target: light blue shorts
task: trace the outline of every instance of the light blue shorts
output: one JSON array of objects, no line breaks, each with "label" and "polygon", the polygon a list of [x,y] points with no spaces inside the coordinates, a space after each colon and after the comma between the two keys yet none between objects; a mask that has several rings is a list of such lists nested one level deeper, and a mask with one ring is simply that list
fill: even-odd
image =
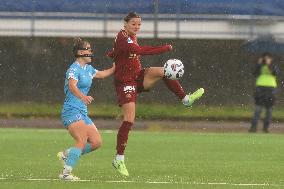
[{"label": "light blue shorts", "polygon": [[78,121],[83,120],[86,124],[91,126],[94,125],[94,124],[90,118],[88,116],[86,112],[83,112],[77,109],[73,108],[65,108],[65,106],[62,110],[61,118],[63,123],[66,128],[71,124]]}]

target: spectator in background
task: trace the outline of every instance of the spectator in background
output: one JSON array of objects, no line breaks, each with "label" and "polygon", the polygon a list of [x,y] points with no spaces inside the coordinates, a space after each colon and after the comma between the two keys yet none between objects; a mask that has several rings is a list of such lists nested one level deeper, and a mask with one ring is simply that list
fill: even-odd
[{"label": "spectator in background", "polygon": [[254,74],[256,78],[256,88],[254,97],[255,99],[255,105],[256,105],[251,127],[248,132],[256,132],[257,130],[257,124],[261,114],[262,108],[265,107],[266,111],[266,112],[263,124],[263,132],[267,133],[269,132],[268,128],[271,121],[272,115],[272,108],[274,104],[275,100],[275,94],[277,85],[276,78],[279,73],[279,70],[276,64],[273,63],[273,58],[269,53],[265,53],[258,59],[258,63],[256,65],[255,69]]}]

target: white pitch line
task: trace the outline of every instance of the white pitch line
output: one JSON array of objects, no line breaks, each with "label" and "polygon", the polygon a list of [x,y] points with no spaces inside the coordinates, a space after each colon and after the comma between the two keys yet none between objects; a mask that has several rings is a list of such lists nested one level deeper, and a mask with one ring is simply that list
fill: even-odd
[{"label": "white pitch line", "polygon": [[135,181],[131,181],[123,180],[117,181],[113,180],[115,181],[105,181],[103,182],[112,183],[135,183]]},{"label": "white pitch line", "polygon": [[27,179],[22,179],[20,180],[29,181],[56,181],[60,179],[44,179],[30,178],[25,178]]},{"label": "white pitch line", "polygon": [[[35,178],[29,178],[25,179],[21,179],[21,180],[28,181],[61,181],[61,179],[43,179],[37,178],[39,179]],[[94,182],[97,180],[86,180],[80,179],[82,180],[78,180],[75,182]]]},{"label": "white pitch line", "polygon": [[[178,184],[178,182],[173,182],[159,181],[147,181],[144,183],[151,184]],[[180,183],[182,183],[181,181]]]},{"label": "white pitch line", "polygon": [[[171,181],[173,182],[165,181],[147,181],[121,180],[111,180],[105,181],[95,180],[91,180],[85,179],[87,180],[83,180],[71,181],[72,182],[91,182],[110,183],[129,183],[156,184],[175,184],[194,185],[222,185],[241,186],[263,186],[272,187],[270,186],[277,187],[284,187],[284,185],[279,184],[261,183],[229,183],[219,182],[221,183],[215,182],[214,183],[208,182],[209,183],[203,182],[185,182]],[[0,177],[0,180],[13,180],[32,181],[62,181],[61,179],[57,179],[39,178],[28,178],[16,179],[10,178]]]}]

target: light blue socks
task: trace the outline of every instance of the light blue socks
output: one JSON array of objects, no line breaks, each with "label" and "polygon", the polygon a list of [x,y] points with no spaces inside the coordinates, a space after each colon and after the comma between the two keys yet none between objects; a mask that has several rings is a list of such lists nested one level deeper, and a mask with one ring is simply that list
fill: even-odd
[{"label": "light blue socks", "polygon": [[82,155],[89,153],[93,151],[91,148],[91,144],[89,143],[88,142],[85,146],[85,147],[82,152]]},{"label": "light blue socks", "polygon": [[73,168],[76,164],[80,158],[81,154],[82,154],[82,150],[79,148],[75,147],[71,147],[69,150],[68,156],[66,161],[66,165],[67,165]]},{"label": "light blue socks", "polygon": [[80,156],[91,152],[93,151],[91,147],[91,145],[92,144],[88,143],[84,146],[86,147],[82,150],[81,149],[76,147],[72,147],[67,150],[66,149],[67,157],[65,164],[69,166],[74,167],[79,159],[80,159]]}]

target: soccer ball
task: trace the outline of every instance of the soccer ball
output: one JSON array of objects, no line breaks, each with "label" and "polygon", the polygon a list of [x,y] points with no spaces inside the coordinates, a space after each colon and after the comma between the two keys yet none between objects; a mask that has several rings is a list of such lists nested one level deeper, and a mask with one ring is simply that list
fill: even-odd
[{"label": "soccer ball", "polygon": [[179,79],[183,76],[184,72],[184,66],[182,62],[180,60],[176,59],[169,59],[164,65],[164,76],[169,79],[175,80]]}]

